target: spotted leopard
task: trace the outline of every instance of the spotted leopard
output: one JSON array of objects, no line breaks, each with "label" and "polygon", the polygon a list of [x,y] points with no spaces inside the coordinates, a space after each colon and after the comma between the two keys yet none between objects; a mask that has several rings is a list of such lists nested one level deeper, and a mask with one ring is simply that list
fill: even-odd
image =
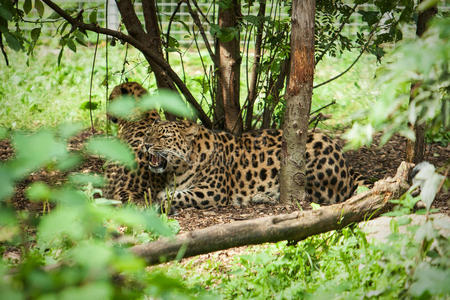
[{"label": "spotted leopard", "polygon": [[[131,201],[138,202],[143,202],[146,194],[153,189],[152,185],[156,185],[161,184],[160,176],[152,174],[148,167],[148,162],[145,161],[145,157],[140,149],[144,141],[144,137],[154,122],[160,119],[159,114],[155,111],[150,111],[145,113],[141,116],[137,116],[134,120],[128,120],[108,115],[109,119],[118,126],[117,137],[129,145],[134,152],[137,165],[135,169],[128,169],[127,167],[113,163],[106,164],[105,169],[105,176],[107,180],[107,185],[104,191],[104,196],[109,199],[119,200],[123,202]],[[110,95],[110,102],[124,95],[131,95],[137,100],[148,92],[137,82],[127,82],[114,87]]]},{"label": "spotted leopard", "polygon": [[[240,138],[226,132],[214,131],[188,121],[165,121],[157,120],[150,128],[145,139],[144,150],[147,156],[148,166],[152,173],[163,177],[162,189],[153,191],[158,201],[163,202],[170,200],[174,209],[190,207],[201,208],[231,205],[240,206],[258,202],[276,202],[279,198],[279,176],[281,152],[282,130],[269,129],[245,133]],[[330,204],[340,202],[350,197],[358,186],[357,182],[338,145],[326,135],[319,133],[309,133],[307,140],[306,190],[309,200],[321,204]]]}]

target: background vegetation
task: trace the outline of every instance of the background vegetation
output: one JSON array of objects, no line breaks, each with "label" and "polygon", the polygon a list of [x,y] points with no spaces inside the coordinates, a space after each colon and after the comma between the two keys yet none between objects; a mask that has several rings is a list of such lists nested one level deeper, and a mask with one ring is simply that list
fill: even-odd
[{"label": "background vegetation", "polygon": [[[142,259],[132,256],[126,249],[133,244],[151,241],[161,235],[169,236],[179,231],[178,224],[151,208],[126,205],[117,208],[114,201],[94,197],[102,183],[101,176],[73,173],[64,184],[53,186],[37,181],[27,188],[28,200],[42,203],[43,211],[36,215],[29,211],[15,212],[8,200],[16,185],[33,172],[39,169],[73,171],[81,162],[82,153],[67,153],[66,140],[90,124],[87,105],[95,36],[88,36],[86,40],[92,42],[88,48],[78,47],[76,52],[65,51],[58,66],[59,46],[48,40],[40,40],[32,58],[22,52],[7,51],[11,67],[2,66],[0,90],[0,139],[9,138],[16,151],[15,158],[0,164],[0,297],[7,299],[100,299],[107,298],[124,299],[149,297],[165,299],[230,298],[419,298],[447,298],[450,293],[449,242],[435,228],[435,221],[428,215],[437,187],[443,183],[443,178],[428,169],[419,185],[428,192],[415,198],[408,193],[398,200],[399,208],[391,214],[397,217],[409,213],[420,197],[427,203],[427,222],[420,226],[411,226],[409,217],[399,217],[391,222],[391,234],[387,241],[368,241],[364,233],[356,226],[310,238],[293,246],[281,243],[250,248],[248,254],[235,258],[232,264],[221,264],[212,259],[199,265],[194,260],[147,269]],[[407,135],[406,122],[415,118],[430,122],[434,127],[447,129],[448,90],[449,24],[444,18],[423,40],[402,43],[377,73],[376,56],[363,55],[358,64],[343,77],[314,91],[313,111],[335,99],[337,103],[321,112],[331,114],[332,118],[319,124],[327,128],[347,128],[356,116],[365,116],[358,109],[367,109],[370,113],[361,119],[349,134],[357,144],[371,142],[367,138],[375,130],[384,130],[388,136],[398,131]],[[147,76],[148,66],[141,54],[130,48],[123,75],[124,47],[109,47],[110,69],[110,86],[123,81],[124,77],[141,82],[153,92],[157,83]],[[96,128],[105,128],[105,44],[100,44],[94,73],[93,100],[99,106],[94,112]],[[85,151],[127,164],[132,164],[127,148],[117,140],[94,137],[88,143]],[[187,51],[184,60],[186,83],[197,99],[205,99],[209,92],[204,85],[202,64]],[[337,57],[325,57],[316,67],[316,81],[320,82],[342,71],[357,57],[358,53],[337,51]],[[418,79],[426,83],[419,94],[433,97],[419,97],[414,112],[407,106],[410,82]],[[170,59],[177,73],[184,74],[176,54]],[[278,125],[282,114],[282,104],[274,115]],[[199,100],[206,111],[210,108],[207,100]],[[6,255],[13,251],[20,253],[19,259]],[[57,124],[80,121],[82,126]],[[32,3],[38,12],[42,3],[38,0]],[[407,226],[406,235],[398,230]],[[245,79],[239,83],[246,87]]]}]

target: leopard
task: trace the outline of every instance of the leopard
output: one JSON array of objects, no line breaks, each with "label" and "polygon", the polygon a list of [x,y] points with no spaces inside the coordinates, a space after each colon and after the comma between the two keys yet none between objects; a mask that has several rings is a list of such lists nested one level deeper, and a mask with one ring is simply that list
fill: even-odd
[{"label": "leopard", "polygon": [[[160,119],[159,113],[155,110],[151,110],[137,115],[130,119],[121,118],[113,115],[107,114],[107,118],[113,123],[117,125],[117,138],[128,144],[133,152],[136,164],[135,168],[131,168],[112,162],[106,163],[105,168],[106,186],[103,191],[103,196],[108,199],[117,200],[123,202],[143,203],[151,197],[151,190],[155,189],[152,185],[162,184],[160,176],[152,174],[149,169],[146,157],[141,150],[146,133],[155,121]],[[137,101],[149,92],[140,84],[136,82],[125,82],[114,87],[109,97],[111,103],[122,96],[128,96],[132,97]]]},{"label": "leopard", "polygon": [[[243,133],[240,137],[227,132],[208,129],[191,121],[174,121],[156,120],[146,135],[143,148],[151,173],[163,176],[162,190],[153,190],[157,202],[164,203],[170,201],[173,211],[190,207],[201,209],[224,206],[242,207],[255,203],[278,203],[280,196],[280,170],[282,151],[281,147],[283,131],[279,129],[264,129]],[[306,165],[306,183],[305,188],[307,201],[325,205],[341,202],[352,196],[360,183],[359,177],[348,164],[339,145],[331,138],[320,132],[308,132],[305,155]]]}]

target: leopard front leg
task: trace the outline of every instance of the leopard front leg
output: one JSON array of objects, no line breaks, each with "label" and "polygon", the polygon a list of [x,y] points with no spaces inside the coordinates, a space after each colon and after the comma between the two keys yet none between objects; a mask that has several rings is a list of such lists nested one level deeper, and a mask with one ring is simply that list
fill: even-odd
[{"label": "leopard front leg", "polygon": [[[157,200],[161,205],[166,207],[169,206],[172,208],[176,209],[192,207],[199,209],[203,209],[218,206],[223,206],[228,204],[228,196],[226,190],[222,190],[212,189],[207,186],[203,187],[196,187],[180,190],[170,190],[170,188],[160,191],[157,196]],[[170,202],[170,205],[167,204]]]}]

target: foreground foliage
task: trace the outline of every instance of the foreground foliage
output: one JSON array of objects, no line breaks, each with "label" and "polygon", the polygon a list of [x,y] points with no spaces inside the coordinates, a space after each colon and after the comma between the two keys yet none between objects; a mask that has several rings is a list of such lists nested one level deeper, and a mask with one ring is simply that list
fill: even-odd
[{"label": "foreground foliage", "polygon": [[[42,130],[32,134],[14,133],[11,137],[16,153],[15,158],[0,165],[0,216],[0,252],[5,256],[0,263],[0,287],[1,299],[72,299],[76,298],[97,299],[116,298],[120,299],[139,298],[145,295],[165,298],[188,299],[202,297],[195,289],[189,288],[182,282],[159,272],[146,273],[144,261],[127,251],[128,246],[153,240],[160,235],[170,236],[177,231],[177,225],[169,222],[166,217],[159,217],[155,211],[150,208],[139,208],[129,205],[120,208],[114,207],[115,201],[101,198],[93,199],[94,193],[102,193],[96,188],[102,184],[102,177],[91,174],[71,173],[67,182],[61,186],[50,186],[43,182],[33,182],[25,192],[30,200],[43,203],[43,215],[39,216],[30,211],[15,212],[7,199],[11,196],[15,183],[27,177],[30,173],[43,167],[49,170],[67,171],[73,169],[80,161],[80,154],[66,152],[66,139],[76,133],[79,127],[67,125],[55,130]],[[128,146],[115,139],[94,137],[86,144],[86,150],[132,167],[134,162]],[[10,253],[18,253],[19,257],[15,260],[8,259]]]}]

